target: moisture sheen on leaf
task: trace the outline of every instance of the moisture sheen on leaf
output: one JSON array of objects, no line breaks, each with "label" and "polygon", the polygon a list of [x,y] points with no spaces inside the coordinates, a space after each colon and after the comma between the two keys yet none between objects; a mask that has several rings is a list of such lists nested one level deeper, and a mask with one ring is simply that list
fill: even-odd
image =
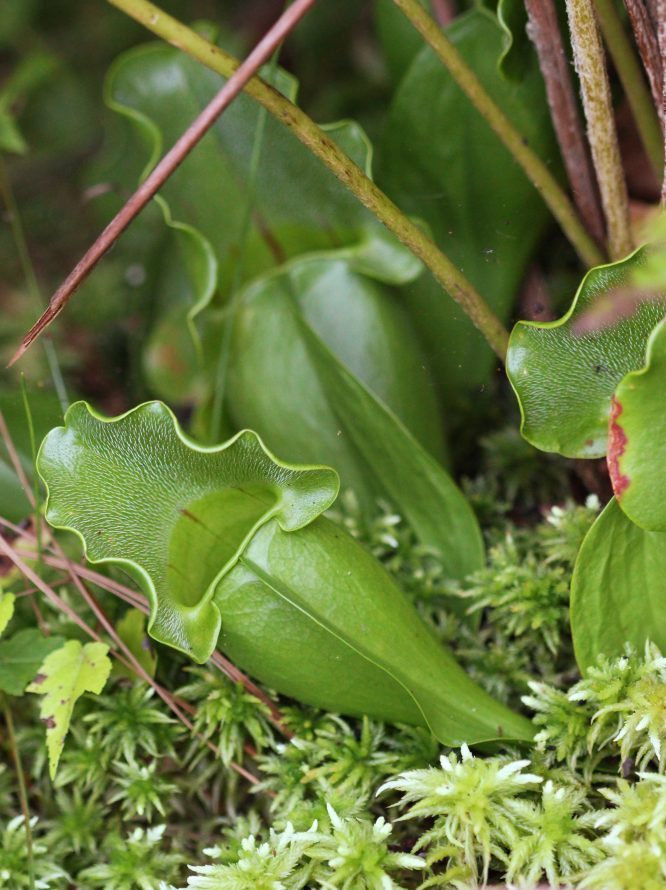
[{"label": "moisture sheen on leaf", "polygon": [[108,646],[98,642],[83,644],[76,640],[71,640],[47,656],[27,691],[45,696],[40,704],[40,716],[46,727],[47,746],[51,779],[55,776],[76,701],[86,692],[100,694],[106,683],[111,669],[111,663],[108,657]]},{"label": "moisture sheen on leaf", "polygon": [[53,526],[75,531],[85,544],[88,558],[94,562],[113,562],[122,565],[143,587],[151,602],[150,635],[203,663],[214,649],[220,626],[220,614],[211,598],[220,576],[260,525],[274,517],[286,531],[301,528],[330,506],[338,492],[338,475],[327,467],[292,467],[273,458],[255,433],[245,430],[223,445],[205,448],[186,438],[169,409],[160,402],[146,403],[117,418],[106,419],[95,414],[84,402],[73,405],[66,414],[65,426],[54,429],[44,440],[38,458],[38,470],[48,489],[46,517]]},{"label": "moisture sheen on leaf", "polygon": [[666,319],[653,330],[648,342],[645,367],[624,377],[615,391],[610,429],[608,463],[612,482],[619,505],[631,520],[643,528],[652,531],[666,532]]},{"label": "moisture sheen on leaf", "polygon": [[666,645],[666,534],[646,531],[631,522],[613,499],[599,516],[584,540],[578,556],[572,582],[571,605],[571,623],[576,659],[582,672],[592,665],[600,654],[610,657],[622,655],[628,642],[641,652],[647,639],[654,642],[663,650]]},{"label": "moisture sheen on leaf", "polygon": [[529,722],[493,700],[467,676],[449,651],[437,641],[383,567],[344,530],[322,517],[296,534],[284,533],[274,521],[266,525],[255,536],[237,564],[222,580],[215,597],[223,616],[220,646],[234,661],[267,684],[300,700],[328,710],[426,726],[442,743],[451,745],[501,738],[531,739],[533,733]]},{"label": "moisture sheen on leaf", "polygon": [[575,324],[586,312],[611,298],[615,290],[631,284],[632,276],[645,260],[646,252],[641,249],[623,261],[593,268],[584,278],[569,310],[560,320],[546,323],[519,321],[512,331],[506,362],[507,374],[519,401],[522,417],[521,433],[530,443],[544,451],[558,452],[568,457],[592,458],[604,456],[607,449],[611,398],[618,383],[627,373],[644,365],[647,340],[652,330],[664,315],[664,302],[657,300],[640,302],[633,313],[595,331],[579,334],[575,333]]},{"label": "moisture sheen on leaf", "polygon": [[[434,238],[502,319],[507,321],[529,261],[549,218],[544,201],[429,47],[421,49],[396,91],[378,160],[377,182],[396,202],[402,210],[426,221]],[[428,273],[402,289],[416,327],[426,344],[432,369],[436,371],[445,401],[451,403],[489,381],[497,358],[458,305],[441,288]],[[509,83],[497,73],[497,59],[502,47],[502,32],[493,14],[477,8],[457,18],[446,32],[487,90],[540,156],[554,167],[559,163],[540,74],[535,64],[520,85]]]}]

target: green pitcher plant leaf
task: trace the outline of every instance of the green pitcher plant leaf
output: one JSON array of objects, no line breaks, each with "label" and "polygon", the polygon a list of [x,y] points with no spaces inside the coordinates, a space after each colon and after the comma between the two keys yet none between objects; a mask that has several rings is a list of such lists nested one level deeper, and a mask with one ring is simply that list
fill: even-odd
[{"label": "green pitcher plant leaf", "polygon": [[53,430],[42,444],[37,467],[47,487],[46,517],[54,527],[74,530],[84,542],[89,560],[119,564],[144,588],[151,602],[150,635],[204,662],[217,644],[245,670],[278,690],[317,706],[427,726],[446,744],[502,738],[531,739],[531,724],[490,698],[467,677],[448,650],[439,644],[382,565],[340,527],[320,516],[337,495],[338,475],[327,467],[295,467],[274,459],[254,432],[244,431],[220,447],[201,447],[184,436],[171,412],[161,403],[148,403],[114,419],[102,419],[83,403],[76,403],[66,415],[66,427]]},{"label": "green pitcher plant leaf", "polygon": [[615,291],[632,284],[635,272],[646,259],[646,251],[643,247],[623,261],[596,267],[586,274],[568,312],[560,320],[544,323],[521,321],[516,324],[511,334],[506,365],[508,376],[518,399],[522,416],[521,431],[526,440],[541,450],[561,453],[566,457],[594,458],[603,456],[607,450],[611,402],[616,386],[626,374],[644,365],[647,340],[652,330],[664,315],[665,305],[661,299],[642,300],[630,315],[623,315],[597,330],[577,334],[576,324],[584,314]]},{"label": "green pitcher plant leaf", "polygon": [[484,564],[484,544],[478,520],[466,498],[443,467],[424,449],[390,409],[377,399],[361,381],[339,362],[307,323],[298,318],[319,378],[324,386],[330,404],[338,419],[342,435],[347,437],[361,460],[377,492],[385,496],[407,520],[422,543],[438,552],[448,577],[460,579]]},{"label": "green pitcher plant leaf", "polygon": [[[500,738],[531,739],[531,724],[488,696],[467,676],[448,649],[442,646],[425,626],[409,601],[377,560],[336,524],[322,517],[294,535],[283,532],[273,520],[257,533],[233,570],[222,580],[216,597],[223,615],[220,646],[233,660],[274,688],[301,700],[335,712],[366,714],[387,720],[427,726],[443,744],[458,745],[465,739],[477,742]],[[258,650],[257,640],[267,641]]]},{"label": "green pitcher plant leaf", "polygon": [[[210,243],[219,263],[219,286],[225,294],[233,284],[248,280],[294,256],[310,251],[344,247],[361,243],[373,267],[394,279],[410,280],[421,272],[421,265],[302,144],[290,131],[270,116],[265,119],[261,140],[261,159],[255,171],[252,167],[252,152],[247,149],[254,144],[260,107],[248,97],[241,94],[160,191],[175,217],[195,227]],[[166,145],[171,145],[219,90],[223,79],[177,50],[159,43],[130,49],[117,60],[108,74],[106,96],[109,106],[134,122],[143,150],[148,146],[147,168],[154,166]],[[343,121],[323,127],[357,165],[371,175],[372,146],[362,128],[353,121]],[[261,71],[291,102],[297,99],[297,82],[280,68]]]},{"label": "green pitcher plant leaf", "polygon": [[345,411],[334,410],[309,351],[297,315],[303,318],[335,355],[375,396],[394,412],[426,449],[440,460],[444,457],[443,422],[432,379],[427,370],[423,352],[397,294],[359,272],[355,262],[344,254],[328,253],[295,260],[249,286],[240,298],[232,344],[228,400],[230,413],[237,426],[255,429],[273,451],[291,460],[310,462],[318,459],[335,467],[345,487],[352,487],[360,498],[368,502],[377,488],[368,482],[366,469],[346,435],[340,433]]},{"label": "green pitcher plant leaf", "polygon": [[249,287],[239,312],[230,372],[229,405],[235,422],[255,428],[272,450],[294,461],[322,460],[337,469],[344,487],[353,489],[364,507],[372,514],[378,497],[385,497],[411,525],[421,542],[439,551],[450,578],[461,578],[482,566],[484,549],[479,525],[466,499],[433,454],[442,454],[438,438],[439,417],[432,390],[405,314],[392,295],[354,274],[346,264],[326,259],[310,258],[293,262],[285,269]]},{"label": "green pitcher plant leaf", "polygon": [[[436,241],[504,321],[508,321],[530,259],[550,217],[541,197],[429,47],[421,48],[395,92],[379,155],[377,182],[404,211],[426,221]],[[454,405],[490,381],[497,358],[460,308],[429,274],[424,274],[401,290],[426,348],[430,365],[436,374],[445,405]],[[456,18],[446,33],[498,105],[530,143],[531,148],[556,169],[559,161],[541,78],[532,52],[529,72],[520,83],[511,83],[498,75],[497,60],[502,48],[502,32],[494,15],[478,7]]]},{"label": "green pitcher plant leaf", "polygon": [[220,576],[260,525],[274,517],[289,531],[310,522],[333,502],[338,492],[338,474],[326,467],[295,468],[279,462],[267,451],[255,433],[244,430],[221,447],[201,447],[185,436],[171,411],[161,402],[146,403],[115,419],[104,419],[81,401],[68,409],[64,426],[51,431],[42,444],[38,458],[38,470],[48,489],[46,518],[54,527],[70,529],[80,535],[91,562],[118,562],[143,585],[151,604],[149,631],[152,637],[204,662],[212,653],[220,630],[220,614],[213,597]]},{"label": "green pitcher plant leaf", "polygon": [[666,533],[646,531],[633,523],[621,510],[616,500],[612,499],[597,519],[587,535],[577,557],[572,583],[570,617],[576,660],[582,672],[592,665],[599,656],[613,657],[622,655],[628,642],[641,652],[647,639],[654,642],[663,650],[666,645]]},{"label": "green pitcher plant leaf", "polygon": [[[210,311],[198,326],[195,318],[209,304],[216,283],[227,296],[243,283],[299,253],[332,248],[358,272],[387,284],[406,284],[421,273],[422,264],[383,227],[348,192],[279,122],[267,117],[259,137],[257,127],[259,107],[241,95],[198,149],[165,185],[160,199],[166,222],[178,236],[169,243],[157,233],[137,252],[147,272],[145,299],[156,303],[155,319],[142,352],[145,376],[154,394],[176,404],[204,403],[210,396],[224,338],[218,318]],[[151,168],[163,149],[219,89],[220,77],[164,45],[149,45],[121,56],[110,72],[107,84],[107,103],[130,123],[130,141],[141,138],[141,151],[148,145],[147,169]],[[362,129],[353,122],[343,122],[324,127],[358,165],[371,175],[371,145]],[[279,69],[263,73],[289,98],[295,101],[297,89],[294,79]],[[122,170],[115,164],[113,179],[133,185],[139,170],[128,168],[125,151]],[[248,148],[260,137],[260,164],[253,170]],[[160,96],[146,89],[146,82],[159,85]],[[172,215],[189,222],[173,222]]]},{"label": "green pitcher plant leaf", "polygon": [[620,381],[613,397],[609,439],[608,464],[615,495],[620,506],[630,519],[643,528],[652,531],[666,532],[666,319],[657,325],[647,342],[646,367],[628,374]]},{"label": "green pitcher plant leaf", "polygon": [[502,76],[511,81],[520,82],[529,72],[531,66],[534,62],[534,52],[527,34],[527,14],[523,0],[497,0],[497,18],[503,32],[503,44],[498,63],[498,69]]}]

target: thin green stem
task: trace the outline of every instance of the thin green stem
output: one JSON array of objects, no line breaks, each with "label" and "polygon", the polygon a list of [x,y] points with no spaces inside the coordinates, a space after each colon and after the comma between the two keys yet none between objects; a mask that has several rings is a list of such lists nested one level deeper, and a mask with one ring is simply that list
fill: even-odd
[{"label": "thin green stem", "polygon": [[14,761],[18,787],[20,805],[24,820],[28,863],[28,874],[30,890],[35,890],[34,862],[32,828],[30,822],[30,816],[26,782],[16,738],[11,708],[5,696],[0,693],[0,701],[8,733],[9,747]]},{"label": "thin green stem", "polygon": [[619,259],[630,253],[633,247],[629,218],[628,195],[620,155],[604,52],[591,0],[566,0],[571,40],[576,68],[579,78],[589,140],[606,219],[611,259]]},{"label": "thin green stem", "polygon": [[604,261],[603,255],[581,221],[572,202],[543,162],[531,149],[524,138],[489,95],[475,74],[446,35],[417,0],[393,0],[438,56],[455,81],[511,154],[540,194],[583,261],[589,265],[598,265]]},{"label": "thin green stem", "polygon": [[[45,302],[35,274],[20,213],[2,155],[0,153],[0,192],[9,215],[9,222],[16,249],[27,286],[30,294],[37,305],[42,306]],[[60,402],[63,413],[67,410],[69,403],[62,373],[53,341],[49,338],[44,338],[43,346],[54,388]]]},{"label": "thin green stem", "polygon": [[[255,76],[245,87],[246,92],[293,132],[298,139],[333,172],[340,181],[404,244],[420,259],[442,286],[459,305],[477,327],[500,358],[505,358],[509,335],[499,319],[457,267],[417,225],[408,218],[336,144],[325,132],[300,109],[267,83]],[[207,41],[147,0],[107,0],[160,37],[224,77],[230,77],[239,64],[235,58]],[[595,248],[595,263],[599,256]]]},{"label": "thin green stem", "polygon": [[594,0],[599,26],[630,106],[639,134],[657,178],[661,180],[664,162],[662,133],[659,118],[633,46],[626,33],[613,0]]}]

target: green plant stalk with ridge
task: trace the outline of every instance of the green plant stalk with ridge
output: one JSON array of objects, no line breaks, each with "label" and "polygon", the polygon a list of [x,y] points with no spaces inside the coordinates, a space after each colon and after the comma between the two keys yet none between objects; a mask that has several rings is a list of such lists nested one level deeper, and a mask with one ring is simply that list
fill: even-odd
[{"label": "green plant stalk with ridge", "polygon": [[539,192],[582,260],[589,265],[597,265],[605,259],[593,239],[586,230],[570,200],[542,161],[531,149],[500,108],[496,105],[458,51],[435,21],[428,14],[417,0],[393,0],[435,52],[460,87],[522,168],[528,178]]},{"label": "green plant stalk with ridge", "polygon": [[[295,136],[325,164],[356,197],[404,244],[420,259],[442,286],[461,307],[484,336],[497,355],[503,359],[507,349],[508,335],[503,325],[469,281],[431,239],[390,200],[372,181],[304,112],[259,78],[255,77],[247,85],[246,92],[293,132]],[[112,4],[142,24],[155,34],[224,77],[229,77],[238,65],[237,60],[146,0],[107,0]],[[599,259],[596,253],[591,262]]]}]

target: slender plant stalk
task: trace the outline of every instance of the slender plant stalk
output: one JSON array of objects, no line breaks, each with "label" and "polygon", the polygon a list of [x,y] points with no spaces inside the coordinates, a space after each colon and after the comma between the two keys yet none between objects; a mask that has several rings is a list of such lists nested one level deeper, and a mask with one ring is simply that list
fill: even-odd
[{"label": "slender plant stalk", "polygon": [[11,708],[5,696],[0,693],[0,701],[7,729],[9,746],[14,761],[21,809],[24,820],[28,866],[28,877],[30,890],[35,890],[33,842],[26,783],[15,732]]},{"label": "slender plant stalk", "polygon": [[[253,78],[246,86],[246,92],[272,115],[290,129],[299,140],[334,173],[355,196],[426,265],[436,279],[460,305],[499,356],[504,358],[508,336],[496,316],[478,295],[473,287],[434,243],[396,207],[393,203],[304,112],[259,78]],[[142,24],[150,31],[222,76],[230,78],[239,63],[234,57],[209,42],[147,0],[107,0],[113,5]],[[585,261],[592,265],[603,262],[603,255],[578,223],[588,248],[585,252]]]},{"label": "slender plant stalk", "polygon": [[[664,116],[664,137],[666,141],[666,64],[664,61],[666,58],[666,0],[656,0],[657,20],[657,36],[660,56],[662,63],[661,100],[661,106]],[[662,206],[666,206],[666,170],[665,168],[662,184],[661,198]]]},{"label": "slender plant stalk", "polygon": [[628,195],[622,167],[613,112],[612,101],[603,48],[591,0],[566,0],[568,17],[575,64],[579,77],[589,139],[607,225],[609,250],[612,259],[619,259],[631,252],[633,247],[629,219]]},{"label": "slender plant stalk", "polygon": [[34,524],[37,541],[38,555],[37,565],[41,568],[42,560],[42,519],[39,501],[39,478],[36,471],[37,453],[37,446],[34,423],[25,381],[25,375],[21,373],[20,378],[22,399],[29,433],[29,438],[31,450],[31,456],[34,470],[33,491],[33,496]]},{"label": "slender plant stalk", "polygon": [[658,43],[656,23],[650,10],[646,5],[645,0],[625,0],[635,39],[650,86],[655,107],[657,108],[663,131],[666,125],[666,117],[662,94],[662,73],[663,65]]},{"label": "slender plant stalk", "polygon": [[599,245],[605,244],[605,226],[595,173],[581,121],[569,65],[553,0],[525,0],[528,17],[527,32],[536,49],[541,72],[544,79],[551,116],[575,203],[588,230]]},{"label": "slender plant stalk", "polygon": [[589,265],[596,265],[604,261],[604,257],[583,224],[570,200],[548,168],[526,143],[524,138],[495,103],[456,48],[417,0],[393,0],[435,52],[456,82],[511,154],[540,194],[583,261]]},{"label": "slender plant stalk", "polygon": [[[37,306],[44,306],[44,300],[37,280],[19,210],[4,161],[0,153],[0,192],[8,212],[11,231],[17,253],[28,290]],[[69,402],[61,369],[53,341],[49,338],[44,338],[43,346],[54,388],[59,400],[63,414],[67,409]]]},{"label": "slender plant stalk", "polygon": [[141,212],[162,186],[206,134],[247,83],[314,4],[315,0],[296,0],[269,30],[203,111],[156,166],[109,224],[51,298],[48,308],[24,337],[21,345],[9,362],[11,366],[58,315],[76,290],[137,215]]},{"label": "slender plant stalk", "polygon": [[[455,265],[415,223],[411,221],[319,127],[295,105],[287,100],[276,90],[258,78],[252,78],[244,84],[247,92],[294,133],[388,229],[418,257],[477,327],[500,358],[505,357],[509,334],[495,314]],[[236,59],[210,43],[146,0],[107,0],[112,4],[170,43],[228,79],[227,89],[240,68]],[[102,256],[99,239],[52,299],[50,310],[28,333],[9,364],[15,362],[62,308],[73,292]],[[108,231],[113,222],[102,235],[110,247],[114,239]],[[246,71],[249,57],[243,66]]]},{"label": "slender plant stalk", "polygon": [[628,101],[642,142],[657,178],[661,180],[664,164],[664,147],[660,121],[633,47],[627,36],[613,0],[593,0],[600,29]]}]

